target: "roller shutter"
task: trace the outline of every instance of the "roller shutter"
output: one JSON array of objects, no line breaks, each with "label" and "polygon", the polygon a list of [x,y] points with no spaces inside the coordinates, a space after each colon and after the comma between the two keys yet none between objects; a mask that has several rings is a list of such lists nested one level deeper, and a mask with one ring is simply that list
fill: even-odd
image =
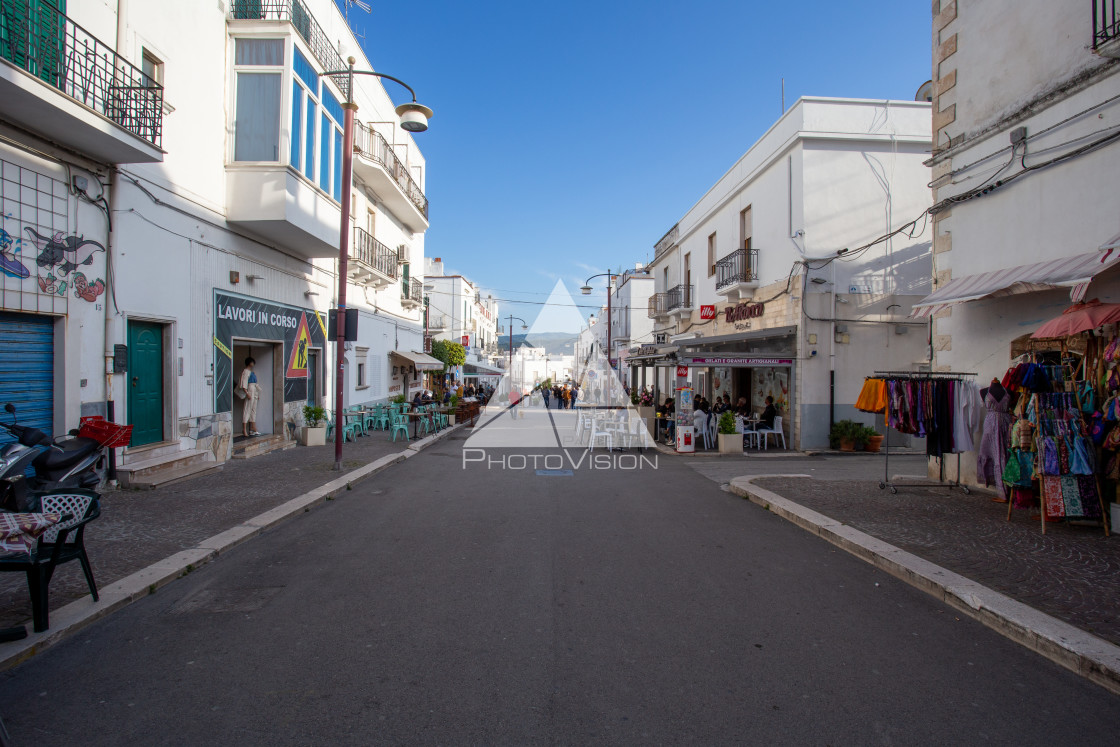
[{"label": "roller shutter", "polygon": [[[16,406],[19,424],[34,426],[48,434],[53,432],[54,319],[46,316],[0,312],[0,401],[0,408],[9,401]],[[0,428],[0,446],[13,441],[9,433]],[[0,409],[0,414],[8,423],[10,417]]]}]

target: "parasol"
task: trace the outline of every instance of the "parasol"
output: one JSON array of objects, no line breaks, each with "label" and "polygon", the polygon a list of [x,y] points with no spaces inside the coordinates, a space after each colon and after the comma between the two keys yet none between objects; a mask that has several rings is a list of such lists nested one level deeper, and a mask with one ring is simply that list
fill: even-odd
[{"label": "parasol", "polygon": [[1097,298],[1087,302],[1076,304],[1065,310],[1062,315],[1045,323],[1031,335],[1032,339],[1049,339],[1066,337],[1095,329],[1105,324],[1120,321],[1120,304],[1102,304]]}]

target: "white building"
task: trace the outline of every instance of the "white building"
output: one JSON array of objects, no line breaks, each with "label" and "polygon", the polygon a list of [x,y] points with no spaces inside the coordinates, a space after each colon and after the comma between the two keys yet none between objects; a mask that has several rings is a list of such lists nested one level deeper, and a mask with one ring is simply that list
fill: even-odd
[{"label": "white building", "polygon": [[561,384],[574,378],[572,355],[551,354],[545,348],[523,345],[514,351],[511,375],[514,383],[528,390],[548,379]]},{"label": "white building", "polygon": [[[274,437],[254,448],[286,445],[306,403],[333,405],[333,345],[326,342],[327,311],[336,305],[342,166],[342,121],[345,90],[319,73],[345,67],[344,56],[356,56],[358,69],[372,69],[332,0],[210,3],[194,0],[175,4],[128,2],[74,6],[75,21],[146,74],[119,104],[108,91],[101,111],[89,112],[9,61],[0,65],[13,84],[39,100],[35,128],[69,110],[76,124],[60,123],[62,142],[85,157],[58,156],[89,179],[81,195],[68,188],[63,164],[34,164],[12,153],[13,167],[29,168],[60,183],[47,191],[73,208],[40,228],[100,241],[82,270],[84,294],[75,301],[73,277],[21,283],[20,297],[5,292],[4,307],[70,317],[80,305],[87,329],[55,365],[55,428],[74,426],[79,407],[92,413],[113,402],[117,420],[133,425],[132,444],[121,454],[124,475],[226,460],[234,453],[233,437],[241,432],[241,403],[232,388],[250,354],[263,391],[256,422],[258,430]],[[358,77],[353,95],[357,110],[351,215],[348,305],[360,311],[358,339],[349,343],[344,372],[346,403],[378,400],[423,385],[422,289],[423,237],[427,228],[426,163],[410,135],[399,127],[392,100],[375,78]],[[113,215],[111,236],[94,205],[103,194]],[[100,375],[114,350],[120,351],[111,376]],[[30,126],[5,113],[11,127]],[[63,55],[69,65],[82,56]]]},{"label": "white building", "polygon": [[491,379],[503,371],[495,363],[501,359],[497,346],[499,306],[491,294],[483,295],[478,286],[462,275],[446,274],[443,260],[439,257],[425,261],[425,292],[429,300],[428,331],[433,338],[453,341],[462,344],[467,350],[467,360],[463,373],[468,379],[478,378]]},{"label": "white building", "polygon": [[[1120,218],[1113,206],[1120,187],[1120,148],[1112,121],[1120,117],[1120,37],[1112,3],[1056,3],[1043,0],[943,0],[933,3],[934,134],[933,175],[933,238],[935,290],[916,313],[932,318],[932,339],[936,369],[978,373],[980,383],[1004,375],[1012,357],[1027,350],[1025,339],[1042,323],[1061,314],[1074,300],[1098,298],[1103,302],[1120,302],[1120,277],[1113,269],[1119,254],[1106,248],[1117,245]],[[965,455],[961,466],[965,480],[975,479],[975,455]]]},{"label": "white building", "polygon": [[654,292],[654,280],[647,268],[638,265],[632,270],[627,270],[613,280],[611,295],[610,322],[610,361],[617,370],[623,370],[631,348],[653,343],[653,322],[648,313],[648,301]]},{"label": "white building", "polygon": [[606,305],[600,308],[598,315],[594,314],[590,315],[585,326],[581,330],[574,343],[573,364],[577,380],[588,368],[595,368],[595,356],[605,356],[606,342],[606,324],[601,321],[606,318]]},{"label": "white building", "polygon": [[919,219],[915,228],[860,252],[858,248],[919,218],[928,207],[929,104],[923,101],[803,98],[796,102],[658,242],[651,267],[656,292],[649,298],[648,315],[655,321],[652,346],[631,356],[633,386],[656,383],[662,398],[674,387],[677,366],[687,366],[687,380],[703,396],[743,397],[760,412],[766,396],[774,396],[791,444],[798,448],[827,447],[830,421],[848,418],[871,421],[853,408],[865,376],[878,369],[911,369],[929,360],[924,326],[907,318],[911,308],[930,288],[930,232]]}]

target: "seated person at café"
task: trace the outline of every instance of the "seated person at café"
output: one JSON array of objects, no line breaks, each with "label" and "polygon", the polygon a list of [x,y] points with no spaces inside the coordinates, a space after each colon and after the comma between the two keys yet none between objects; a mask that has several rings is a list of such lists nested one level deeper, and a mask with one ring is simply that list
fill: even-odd
[{"label": "seated person at caf\u00e9", "polygon": [[746,417],[750,417],[752,414],[752,409],[748,404],[746,398],[741,396],[739,397],[735,407],[736,414]]},{"label": "seated person at caf\u00e9", "polygon": [[721,397],[717,396],[712,407],[712,413],[716,415],[720,415],[724,412],[729,409],[729,405],[725,404],[725,403]]},{"label": "seated person at caf\u00e9", "polygon": [[673,397],[668,397],[665,401],[661,408],[661,414],[663,418],[664,427],[670,438],[675,437],[675,403]]},{"label": "seated person at caf\u00e9", "polygon": [[417,406],[421,405],[423,401],[423,391],[419,389],[416,393],[412,401],[412,405]]},{"label": "seated person at caf\u00e9", "polygon": [[767,429],[773,429],[774,424],[774,420],[777,415],[777,411],[772,396],[767,396],[765,400],[766,406],[760,418],[760,427]]}]

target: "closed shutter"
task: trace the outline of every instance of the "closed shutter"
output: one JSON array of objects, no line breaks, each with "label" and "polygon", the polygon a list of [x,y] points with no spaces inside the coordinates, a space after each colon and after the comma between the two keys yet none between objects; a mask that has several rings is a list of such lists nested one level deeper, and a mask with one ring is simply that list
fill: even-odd
[{"label": "closed shutter", "polygon": [[[53,337],[54,321],[51,317],[0,312],[0,350],[5,351],[0,358],[0,408],[10,401],[17,409],[17,416],[19,424],[35,427],[50,435],[53,430],[53,394],[54,364]],[[0,429],[0,447],[14,440],[7,431]],[[0,410],[0,416],[10,423],[10,416]]]}]

